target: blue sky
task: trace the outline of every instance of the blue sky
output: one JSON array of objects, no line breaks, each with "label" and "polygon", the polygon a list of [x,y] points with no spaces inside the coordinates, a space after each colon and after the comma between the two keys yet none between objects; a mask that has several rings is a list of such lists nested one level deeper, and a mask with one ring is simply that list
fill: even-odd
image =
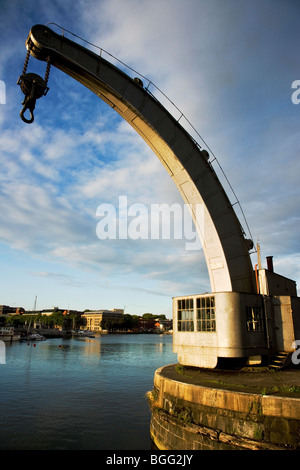
[{"label": "blue sky", "polygon": [[[25,55],[25,41],[32,25],[56,23],[106,50],[151,80],[175,103],[213,150],[239,198],[255,243],[259,240],[264,268],[266,256],[273,255],[275,271],[300,283],[299,202],[299,154],[300,106],[292,103],[292,81],[300,80],[299,39],[300,3],[296,0],[151,0],[118,0],[42,1],[0,0],[1,11],[0,56],[0,80],[5,83],[5,104],[0,104],[0,263],[0,303],[32,309],[36,295],[38,308],[59,307],[76,309],[125,308],[127,313],[138,314],[149,312],[171,316],[172,296],[211,291],[202,250],[186,250],[185,240],[99,240],[96,234],[98,206],[104,203],[117,204],[119,196],[127,196],[130,204],[181,203],[180,196],[164,168],[149,148],[119,116],[91,92],[52,66],[50,74],[48,95],[37,101],[34,124],[26,125],[19,117],[23,96],[16,83],[22,71]],[[28,70],[44,76],[46,64],[30,58]]]}]

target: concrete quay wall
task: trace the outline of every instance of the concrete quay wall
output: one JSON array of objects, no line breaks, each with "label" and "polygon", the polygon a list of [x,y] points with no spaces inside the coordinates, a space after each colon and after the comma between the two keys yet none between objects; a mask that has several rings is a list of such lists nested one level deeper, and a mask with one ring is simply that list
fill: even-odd
[{"label": "concrete quay wall", "polygon": [[153,443],[160,450],[253,450],[295,450],[300,448],[300,398],[266,395],[259,393],[251,393],[189,383],[182,381],[178,381],[166,376],[164,367],[155,371],[154,387],[149,397],[152,410],[150,432]]}]

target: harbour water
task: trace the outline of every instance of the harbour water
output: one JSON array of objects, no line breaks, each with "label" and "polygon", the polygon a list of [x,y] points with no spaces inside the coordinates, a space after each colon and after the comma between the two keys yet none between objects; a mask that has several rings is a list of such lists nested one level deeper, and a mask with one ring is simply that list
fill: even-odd
[{"label": "harbour water", "polygon": [[177,357],[172,351],[172,335],[150,335],[140,334],[136,335],[105,335],[93,338],[50,339],[36,343],[23,341],[6,344],[6,364],[0,364],[0,450],[151,450],[149,429],[150,425],[150,412],[145,394],[153,388],[154,371],[159,367],[177,362]]}]

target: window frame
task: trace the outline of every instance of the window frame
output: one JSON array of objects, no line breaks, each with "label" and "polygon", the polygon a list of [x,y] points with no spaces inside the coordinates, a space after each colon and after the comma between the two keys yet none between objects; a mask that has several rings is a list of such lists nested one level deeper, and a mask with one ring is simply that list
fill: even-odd
[{"label": "window frame", "polygon": [[264,332],[265,330],[264,318],[263,309],[261,306],[246,306],[246,321],[247,331],[250,332]]},{"label": "window frame", "polygon": [[177,328],[178,332],[195,332],[194,319],[194,299],[192,298],[177,299]]},{"label": "window frame", "polygon": [[216,332],[215,296],[208,296],[206,297],[198,297],[196,300],[196,332]]}]

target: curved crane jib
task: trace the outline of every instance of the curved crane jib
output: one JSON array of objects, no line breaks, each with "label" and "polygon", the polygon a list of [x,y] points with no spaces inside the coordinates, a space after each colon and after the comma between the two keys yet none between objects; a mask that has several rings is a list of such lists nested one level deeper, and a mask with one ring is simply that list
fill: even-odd
[{"label": "curved crane jib", "polygon": [[[26,44],[31,55],[40,60],[46,61],[83,84],[109,105],[137,131],[158,157],[172,178],[184,200],[192,209],[192,216],[201,240],[211,284],[212,292],[234,291],[239,292],[255,292],[255,279],[247,244],[240,223],[220,182],[209,161],[208,152],[200,149],[197,143],[171,114],[143,85],[141,79],[130,77],[117,67],[100,56],[65,37],[59,35],[46,26],[36,25],[31,28]],[[195,210],[196,206],[201,208],[201,214]]]}]

